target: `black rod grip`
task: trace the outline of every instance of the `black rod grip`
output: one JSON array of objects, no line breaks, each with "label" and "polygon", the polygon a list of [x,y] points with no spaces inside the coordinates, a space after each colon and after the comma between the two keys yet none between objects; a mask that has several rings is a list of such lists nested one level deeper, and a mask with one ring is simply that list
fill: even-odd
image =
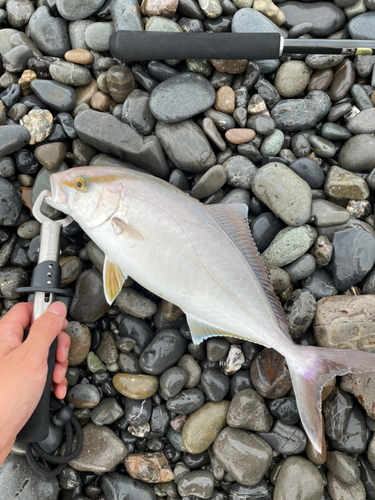
[{"label": "black rod grip", "polygon": [[49,407],[50,403],[52,379],[55,363],[55,358],[57,343],[57,337],[51,345],[48,357],[48,370],[46,382],[41,398],[38,404],[30,418],[17,436],[16,441],[20,443],[34,443],[42,441],[48,437],[49,431]]},{"label": "black rod grip", "polygon": [[275,59],[279,57],[281,35],[277,33],[179,33],[166,32],[117,31],[110,38],[110,49],[112,56],[123,62],[160,60],[181,59]]}]

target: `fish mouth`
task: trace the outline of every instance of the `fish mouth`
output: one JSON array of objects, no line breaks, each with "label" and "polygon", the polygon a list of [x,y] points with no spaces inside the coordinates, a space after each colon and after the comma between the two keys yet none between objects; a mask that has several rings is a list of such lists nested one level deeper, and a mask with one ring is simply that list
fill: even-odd
[{"label": "fish mouth", "polygon": [[51,196],[46,196],[45,200],[48,204],[55,208],[65,208],[68,201],[68,193],[63,183],[59,182],[58,178],[54,173],[50,177],[51,192]]}]

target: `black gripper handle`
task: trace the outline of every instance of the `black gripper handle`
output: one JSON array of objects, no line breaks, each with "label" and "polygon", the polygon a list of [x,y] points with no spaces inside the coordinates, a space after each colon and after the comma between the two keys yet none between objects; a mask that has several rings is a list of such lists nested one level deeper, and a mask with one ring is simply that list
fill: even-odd
[{"label": "black gripper handle", "polygon": [[[57,343],[57,337],[51,345],[48,357],[48,370],[46,382],[41,398],[38,404],[30,418],[17,436],[16,441],[20,443],[37,443],[47,438],[49,433],[49,411],[51,392],[52,379],[55,363],[55,358]],[[28,331],[25,335],[25,339],[26,339]]]},{"label": "black gripper handle", "polygon": [[281,35],[277,33],[182,33],[142,31],[116,31],[110,38],[110,49],[112,56],[123,62],[180,59],[277,59],[280,54],[280,45]]}]

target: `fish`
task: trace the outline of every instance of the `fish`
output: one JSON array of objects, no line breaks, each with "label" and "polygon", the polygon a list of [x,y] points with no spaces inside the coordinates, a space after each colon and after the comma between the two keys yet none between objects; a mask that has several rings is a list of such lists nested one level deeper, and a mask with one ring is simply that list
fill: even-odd
[{"label": "fish", "polygon": [[232,337],[256,343],[275,350],[284,356],[288,366],[302,425],[314,448],[321,454],[325,440],[321,410],[321,389],[337,375],[375,371],[375,354],[357,351],[297,345],[291,338],[283,309],[274,291],[267,272],[251,235],[248,223],[248,207],[244,204],[219,204],[205,205],[162,179],[128,168],[104,167],[77,167],[50,175],[51,193],[45,200],[48,204],[73,218],[83,230],[104,252],[103,284],[106,300],[112,304],[128,276],[156,295],[178,306],[184,312],[195,344],[214,336]]}]

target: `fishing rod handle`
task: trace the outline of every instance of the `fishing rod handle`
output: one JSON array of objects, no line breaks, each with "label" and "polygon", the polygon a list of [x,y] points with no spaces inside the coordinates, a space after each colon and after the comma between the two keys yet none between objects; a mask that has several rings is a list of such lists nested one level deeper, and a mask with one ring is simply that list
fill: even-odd
[{"label": "fishing rod handle", "polygon": [[250,60],[259,59],[277,59],[281,54],[281,38],[280,33],[188,33],[129,31],[117,31],[110,38],[110,49],[112,56],[123,62],[180,59],[246,59]]},{"label": "fishing rod handle", "polygon": [[[31,289],[43,288],[50,291],[34,291],[34,297],[32,323],[41,316],[56,299],[56,293],[61,285],[61,269],[59,264],[61,225],[57,222],[49,220],[42,223],[41,229],[40,242],[38,265],[34,270]],[[57,337],[50,346],[47,364],[48,364],[48,371],[45,386],[40,400],[32,415],[25,425],[19,433],[16,440],[21,443],[37,443],[47,438],[49,433],[49,411],[52,380],[55,363],[55,358],[57,343]],[[24,341],[29,333],[25,332]]]}]

